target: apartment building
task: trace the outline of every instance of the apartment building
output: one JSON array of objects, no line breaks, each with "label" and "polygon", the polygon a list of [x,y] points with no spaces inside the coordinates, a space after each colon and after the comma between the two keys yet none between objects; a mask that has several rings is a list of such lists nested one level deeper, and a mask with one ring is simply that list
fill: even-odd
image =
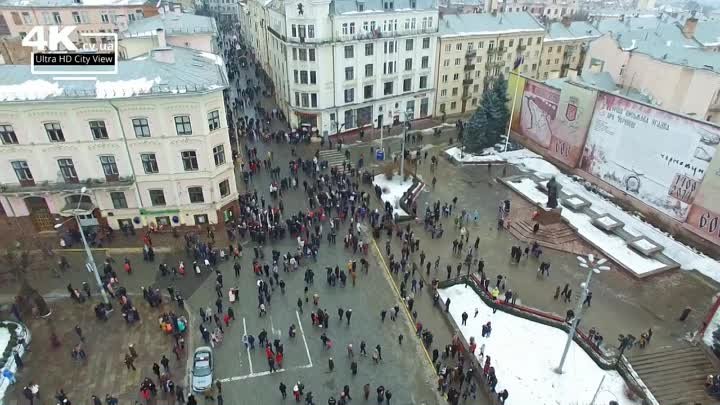
[{"label": "apartment building", "polygon": [[535,18],[526,12],[515,13],[445,15],[440,23],[440,34],[438,48],[435,112],[436,116],[460,114],[474,110],[480,100],[485,89],[493,78],[502,74],[507,78],[516,61],[519,65],[520,73],[533,76],[538,69],[545,31]]},{"label": "apartment building", "polygon": [[586,21],[571,21],[567,16],[560,22],[549,23],[544,40],[538,69],[533,77],[540,80],[560,78],[570,75],[575,76],[581,71],[588,43],[602,35],[596,28]]},{"label": "apartment building", "polygon": [[223,93],[227,79],[222,59],[212,54],[161,44],[157,49],[142,57],[120,62],[117,75],[105,75],[93,81],[61,81],[32,75],[28,66],[0,65],[0,205],[2,214],[13,218],[29,230],[48,231],[79,208],[83,226],[106,224],[115,229],[127,225],[135,227],[219,224],[237,214],[237,193],[227,127]]},{"label": "apartment building", "polygon": [[179,6],[171,10],[166,8],[159,8],[159,15],[131,22],[126,30],[120,33],[119,42],[119,52],[122,58],[131,59],[146,53],[156,47],[159,42],[158,32],[165,37],[161,40],[171,46],[182,47],[212,53],[217,53],[217,26],[214,18],[195,14],[183,13]]},{"label": "apartment building", "polygon": [[240,0],[208,0],[206,3],[211,11],[219,16],[219,18],[226,20],[233,20],[237,19],[240,9]]},{"label": "apartment building", "polygon": [[498,13],[528,12],[539,18],[544,18],[555,20],[562,18],[564,16],[571,16],[575,14],[579,8],[577,0],[449,0],[445,8],[450,12],[473,13],[490,13],[494,12]]},{"label": "apartment building", "polygon": [[35,26],[47,26],[54,25],[65,26],[74,25],[78,27],[70,38],[77,44],[85,42],[90,43],[96,43],[96,38],[80,36],[80,33],[115,32],[123,31],[134,21],[153,16],[158,14],[157,1],[145,0],[127,0],[119,2],[112,0],[94,0],[85,2],[85,0],[0,0],[0,36],[23,37]]},{"label": "apartment building", "polygon": [[[252,0],[246,5],[250,13],[246,17],[255,21],[247,23],[257,32],[249,36],[260,46],[265,37],[266,50],[255,48],[256,54],[274,83],[278,105],[282,108],[293,127],[303,126],[316,129],[324,136],[375,126],[397,124],[408,119],[417,119],[431,116],[433,109],[433,88],[438,26],[438,9],[432,0],[315,0],[305,3],[291,4],[278,0],[262,5]],[[253,10],[264,10],[264,18],[253,17]]]}]

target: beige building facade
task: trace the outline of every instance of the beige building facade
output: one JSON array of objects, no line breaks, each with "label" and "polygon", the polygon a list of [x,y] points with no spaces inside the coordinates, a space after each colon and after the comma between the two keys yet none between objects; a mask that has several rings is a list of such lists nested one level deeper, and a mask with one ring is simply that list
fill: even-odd
[{"label": "beige building facade", "polygon": [[588,43],[594,39],[600,37],[601,33],[589,23],[584,21],[572,21],[566,17],[561,21],[550,24],[547,28],[547,33],[544,39],[538,69],[533,77],[539,80],[545,80],[580,75]]}]

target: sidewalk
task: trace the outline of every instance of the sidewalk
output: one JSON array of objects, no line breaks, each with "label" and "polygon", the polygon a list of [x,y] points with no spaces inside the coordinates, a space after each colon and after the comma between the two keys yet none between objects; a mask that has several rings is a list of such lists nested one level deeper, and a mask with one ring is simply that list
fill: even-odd
[{"label": "sidewalk", "polygon": [[[158,394],[154,401],[166,399],[157,377],[153,374],[152,363],[159,363],[163,353],[170,361],[170,375],[176,386],[186,386],[187,353],[183,353],[178,361],[172,350],[173,338],[159,330],[158,318],[162,313],[170,311],[187,316],[184,311],[180,312],[174,303],[164,303],[160,308],[150,308],[140,295],[133,300],[142,320],[132,325],[126,325],[117,305],[107,322],[97,320],[93,311],[94,301],[78,304],[65,299],[48,302],[54,313],[47,319],[23,319],[33,335],[28,354],[23,357],[24,367],[17,374],[17,383],[8,390],[7,398],[24,404],[28,402],[22,395],[22,388],[32,382],[40,385],[40,404],[55,404],[54,395],[57,390],[63,389],[71,401],[78,404],[90,403],[92,395],[96,395],[104,402],[106,393],[117,397],[121,404],[133,404],[137,400],[142,400],[139,391],[141,381],[148,376],[158,387]],[[80,340],[74,329],[75,325],[81,326],[85,341],[83,347],[87,354],[85,361],[71,359],[71,351]],[[136,370],[129,370],[123,362],[129,344],[133,344],[139,356],[134,363]],[[51,348],[50,335],[54,329],[61,343],[60,348]]]}]

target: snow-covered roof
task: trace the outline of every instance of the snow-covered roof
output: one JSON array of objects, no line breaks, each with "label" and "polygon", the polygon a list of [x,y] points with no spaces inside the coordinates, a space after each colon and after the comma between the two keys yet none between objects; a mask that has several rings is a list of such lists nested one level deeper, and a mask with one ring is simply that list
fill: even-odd
[{"label": "snow-covered roof", "polygon": [[[402,12],[406,12],[418,10],[435,10],[438,8],[436,0],[393,0],[393,9],[384,9],[384,0],[333,0],[333,14],[338,15],[372,13],[387,12],[385,13]],[[362,5],[362,11],[360,11],[360,5]]]},{"label": "snow-covered roof", "polygon": [[151,36],[155,34],[156,30],[160,28],[164,29],[166,35],[180,34],[205,33],[217,34],[217,27],[213,17],[202,16],[193,14],[171,12],[134,21],[129,24],[127,29],[121,34],[126,37]]},{"label": "snow-covered roof", "polygon": [[560,22],[551,23],[549,31],[544,40],[545,42],[554,41],[559,41],[576,40],[597,38],[602,35],[598,30],[589,23],[585,21],[572,21],[569,26],[566,26]]},{"label": "snow-covered roof", "polygon": [[95,6],[101,7],[124,6],[134,6],[146,4],[156,4],[156,1],[148,0],[0,0],[0,7],[4,6],[7,7],[72,7]]},{"label": "snow-covered roof", "polygon": [[[168,49],[152,51],[150,55],[144,55],[131,60],[119,61],[118,74],[108,75],[98,75],[96,80],[67,81],[57,80],[50,76],[33,74],[29,65],[0,65],[0,102],[16,102],[58,99],[84,99],[125,98],[141,96],[165,96],[174,94],[203,93],[223,90],[227,85],[227,78],[222,58],[217,55],[184,48],[173,47]],[[153,57],[153,52],[173,52],[174,62],[162,62]]]},{"label": "snow-covered roof", "polygon": [[487,13],[475,13],[452,15],[444,15],[441,20],[439,26],[440,35],[444,38],[461,36],[497,35],[501,34],[535,32],[540,33],[544,32],[544,28],[532,15],[527,12],[515,12],[511,13],[501,13],[494,15]]}]

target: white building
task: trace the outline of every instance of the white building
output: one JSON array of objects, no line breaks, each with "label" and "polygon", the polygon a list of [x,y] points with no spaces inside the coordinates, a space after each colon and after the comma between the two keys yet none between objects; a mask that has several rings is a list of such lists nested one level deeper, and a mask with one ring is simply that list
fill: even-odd
[{"label": "white building", "polygon": [[171,46],[182,47],[212,53],[218,53],[217,46],[217,26],[213,17],[203,16],[181,12],[180,6],[171,11],[161,7],[159,15],[135,21],[129,24],[126,30],[121,33],[119,39],[119,50],[122,57],[130,59],[145,53],[156,47],[159,42],[158,35],[158,30],[162,30],[166,43]]},{"label": "white building", "polygon": [[[84,226],[104,222],[116,229],[125,223],[135,226],[198,225],[221,222],[236,212],[237,192],[224,109],[223,93],[227,80],[222,60],[215,55],[186,49],[163,46],[147,55],[120,63],[118,74],[91,81],[57,81],[32,75],[28,66],[0,66],[0,202],[5,215],[27,222],[27,229],[48,230],[79,206],[87,215]],[[81,187],[88,187],[87,196],[80,196]]]},{"label": "white building", "polygon": [[256,26],[257,31],[252,37],[260,44],[265,34],[267,50],[259,49],[255,53],[274,82],[277,101],[294,128],[302,125],[317,129],[322,134],[335,134],[363,128],[405,121],[405,112],[410,111],[409,119],[418,119],[431,116],[433,109],[433,85],[435,81],[435,60],[438,30],[438,12],[436,4],[431,0],[314,0],[298,3],[274,0],[261,7],[265,16],[252,12],[259,7],[248,3],[249,13],[242,13],[245,19],[253,15],[253,21],[246,24]]}]

